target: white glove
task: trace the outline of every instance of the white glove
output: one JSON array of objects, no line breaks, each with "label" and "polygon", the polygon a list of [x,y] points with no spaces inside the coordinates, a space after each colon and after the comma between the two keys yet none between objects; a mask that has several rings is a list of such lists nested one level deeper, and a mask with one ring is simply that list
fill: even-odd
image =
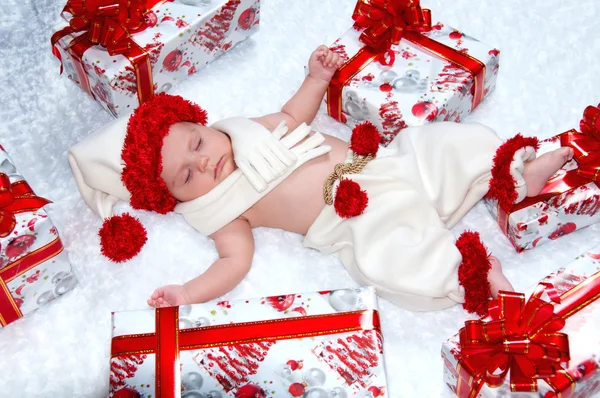
[{"label": "white glove", "polygon": [[256,122],[243,118],[231,118],[213,124],[212,127],[227,133],[231,139],[235,162],[240,169],[255,189],[260,192],[266,189],[269,183],[281,176],[290,167],[296,163],[297,157],[287,148],[283,145],[280,138],[288,132],[282,121],[272,134],[265,128]]},{"label": "white glove", "polygon": [[257,123],[245,118],[230,118],[213,124],[212,127],[227,133],[231,138],[235,162],[251,184],[259,192],[265,191],[269,183],[287,173],[301,158],[302,162],[332,150],[329,146],[316,147],[324,141],[324,137],[317,132],[300,145],[295,145],[310,134],[310,128],[304,123],[292,132],[286,136],[288,129],[283,120],[272,133]]}]

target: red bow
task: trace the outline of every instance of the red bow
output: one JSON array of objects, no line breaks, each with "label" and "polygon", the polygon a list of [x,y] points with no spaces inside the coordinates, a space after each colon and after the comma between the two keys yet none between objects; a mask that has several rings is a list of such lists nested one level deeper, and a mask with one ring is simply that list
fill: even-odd
[{"label": "red bow", "polygon": [[510,370],[511,391],[537,391],[537,379],[553,378],[562,370],[561,363],[569,360],[568,336],[564,333],[559,333],[566,321],[554,313],[554,306],[534,295],[525,303],[525,297],[522,293],[500,292],[498,300],[493,302],[489,317],[484,320],[468,321],[460,331],[461,356],[468,371],[474,376],[479,378],[479,384],[484,382],[493,386],[501,385]]},{"label": "red bow", "polygon": [[581,133],[570,133],[561,135],[561,145],[566,146],[571,146],[575,151],[574,157],[578,164],[577,174],[583,177],[596,181],[600,181],[600,103],[597,107],[589,106],[584,110],[583,117],[580,123]]},{"label": "red bow", "polygon": [[69,33],[85,31],[84,36],[94,45],[99,44],[107,49],[110,56],[126,53],[130,46],[131,35],[146,29],[145,15],[149,9],[147,1],[143,0],[69,0],[64,10],[72,14],[68,27],[62,30],[68,29]]},{"label": "red bow", "polygon": [[30,211],[34,211],[51,202],[50,201],[40,197],[35,196],[30,186],[25,181],[21,180],[11,184],[8,176],[4,173],[0,173],[0,239],[8,236],[13,230],[16,224],[16,219],[15,214]]},{"label": "red bow", "polygon": [[360,36],[360,40],[368,46],[378,51],[389,49],[392,44],[399,44],[405,31],[415,31],[422,32],[431,30],[431,14],[429,9],[422,9],[420,5],[420,0],[359,0],[354,11],[353,18],[357,27],[366,28]]}]

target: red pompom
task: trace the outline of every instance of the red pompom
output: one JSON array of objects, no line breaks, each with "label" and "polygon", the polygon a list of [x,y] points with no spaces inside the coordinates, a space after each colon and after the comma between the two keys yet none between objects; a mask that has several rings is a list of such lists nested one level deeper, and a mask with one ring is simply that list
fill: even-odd
[{"label": "red pompom", "polygon": [[357,216],[362,214],[368,205],[368,196],[366,192],[361,189],[359,184],[349,179],[342,179],[337,189],[334,201],[334,207],[337,214],[344,219]]},{"label": "red pompom", "polygon": [[517,199],[518,195],[515,188],[516,182],[510,172],[510,166],[515,154],[519,149],[531,146],[537,150],[539,146],[539,140],[534,137],[526,138],[518,134],[511,138],[501,145],[497,150],[493,160],[493,166],[491,171],[492,177],[489,183],[489,189],[486,197],[492,198],[496,199],[501,207],[505,209],[509,209]]},{"label": "red pompom", "polygon": [[350,141],[350,149],[355,153],[361,156],[369,156],[367,155],[375,156],[379,148],[380,134],[376,126],[370,122],[366,121],[354,127],[352,131],[352,135]]},{"label": "red pompom", "polygon": [[147,234],[145,229],[138,219],[133,217],[127,213],[120,216],[113,216],[105,220],[99,232],[101,248],[101,253],[111,260],[118,263],[129,260],[139,253],[141,249],[147,241]]},{"label": "red pompom", "polygon": [[465,302],[462,307],[471,313],[476,313],[482,316],[487,314],[489,301],[491,294],[491,288],[488,279],[488,275],[491,265],[488,258],[489,256],[485,247],[481,242],[479,232],[464,231],[456,241],[456,245],[462,256],[462,262],[459,268],[458,273],[459,283],[465,288]]}]

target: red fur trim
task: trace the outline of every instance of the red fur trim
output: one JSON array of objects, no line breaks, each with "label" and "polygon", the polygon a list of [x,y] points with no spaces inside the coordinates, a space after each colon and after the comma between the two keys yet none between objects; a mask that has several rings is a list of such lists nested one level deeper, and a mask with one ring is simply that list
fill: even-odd
[{"label": "red fur trim", "polygon": [[463,306],[468,312],[483,315],[487,314],[488,308],[488,302],[491,296],[491,288],[488,279],[488,275],[491,265],[488,259],[489,255],[486,248],[481,242],[479,232],[464,231],[456,241],[456,245],[462,256],[462,262],[459,268],[458,273],[459,283],[465,288],[465,302]]},{"label": "red fur trim", "polygon": [[371,155],[374,157],[378,151],[380,139],[380,134],[376,126],[367,121],[353,127],[350,143],[350,149],[355,153],[361,156],[365,156]]},{"label": "red fur trim", "polygon": [[126,212],[120,216],[113,216],[106,219],[98,233],[101,241],[101,253],[114,262],[122,262],[130,259],[139,253],[147,240],[147,233],[145,229],[138,219],[133,217]]},{"label": "red fur trim", "polygon": [[361,189],[359,184],[349,179],[342,179],[339,184],[335,195],[334,204],[335,211],[340,217],[345,219],[362,214],[368,205],[368,196],[366,192]]},{"label": "red fur trim", "polygon": [[124,165],[121,178],[125,186],[131,195],[130,201],[133,208],[153,211],[164,214],[173,210],[177,202],[172,196],[160,175],[162,171],[162,160],[161,151],[164,137],[169,133],[170,126],[176,123],[186,121],[206,125],[208,113],[197,105],[179,96],[161,93],[146,101],[135,110],[128,122],[127,133],[121,155]]},{"label": "red fur trim", "polygon": [[516,182],[510,172],[510,166],[515,154],[519,149],[531,146],[537,150],[539,146],[539,140],[535,137],[524,138],[521,134],[518,134],[511,138],[501,145],[497,150],[493,160],[493,166],[491,171],[492,177],[489,183],[489,189],[486,197],[498,200],[499,205],[505,209],[509,209],[517,199],[518,195],[515,188]]}]

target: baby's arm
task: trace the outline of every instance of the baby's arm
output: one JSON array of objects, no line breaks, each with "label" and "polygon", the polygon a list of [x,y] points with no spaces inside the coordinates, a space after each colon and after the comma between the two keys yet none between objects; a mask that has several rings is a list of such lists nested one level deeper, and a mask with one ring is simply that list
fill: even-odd
[{"label": "baby's arm", "polygon": [[250,269],[254,251],[254,242],[250,224],[244,218],[238,218],[215,233],[211,237],[215,242],[219,257],[204,273],[182,285],[167,285],[156,290],[148,301],[149,305],[155,307],[175,306],[205,302],[220,297],[235,288],[243,279]]},{"label": "baby's arm", "polygon": [[339,55],[331,51],[327,46],[321,45],[311,54],[309,61],[309,72],[300,88],[296,93],[282,108],[280,112],[271,114],[253,119],[269,129],[274,129],[284,119],[290,131],[292,131],[302,123],[311,124],[319,108],[322,99],[326,91],[332,77],[336,70],[343,64],[343,60]]}]

